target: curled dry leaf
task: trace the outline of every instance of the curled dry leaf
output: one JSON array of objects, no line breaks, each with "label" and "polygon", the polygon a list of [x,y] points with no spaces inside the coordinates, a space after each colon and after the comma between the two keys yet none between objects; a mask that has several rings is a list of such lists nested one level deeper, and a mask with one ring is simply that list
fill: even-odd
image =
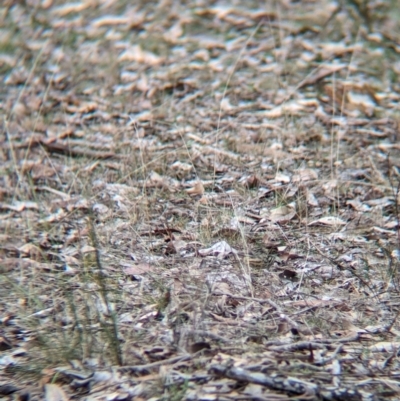
[{"label": "curled dry leaf", "polygon": [[64,219],[67,215],[67,214],[62,208],[58,209],[56,213],[50,215],[43,219],[39,220],[39,223],[43,224],[44,223],[51,223],[60,221]]},{"label": "curled dry leaf", "polygon": [[68,397],[62,388],[55,384],[46,384],[45,387],[45,400],[48,401],[68,401],[69,399]]},{"label": "curled dry leaf", "polygon": [[124,16],[117,16],[107,15],[96,19],[92,22],[92,26],[93,26],[97,28],[104,26],[124,25],[128,23],[129,22],[129,18]]},{"label": "curled dry leaf", "polygon": [[228,98],[224,98],[220,103],[220,107],[222,111],[229,111],[233,109],[234,107],[230,102]]},{"label": "curled dry leaf", "polygon": [[287,175],[282,173],[277,173],[275,176],[275,181],[279,182],[288,183],[291,181],[290,176]]},{"label": "curled dry leaf", "polygon": [[185,191],[190,195],[194,195],[192,196],[199,195],[203,195],[205,191],[204,187],[201,181],[199,181],[195,183],[195,185],[191,188],[190,188]]},{"label": "curled dry leaf", "polygon": [[352,199],[354,200],[350,200],[346,201],[346,205],[351,205],[354,210],[362,212],[366,212],[370,210],[371,209],[370,206],[367,205],[363,203],[358,199]]},{"label": "curled dry leaf", "polygon": [[259,186],[262,181],[261,180],[257,175],[253,174],[252,175],[243,177],[240,181],[245,186],[249,188],[254,188]]},{"label": "curled dry leaf", "polygon": [[[329,58],[333,56],[341,56],[347,53],[350,53],[361,49],[360,45],[349,46],[344,43],[338,43],[330,42],[328,43],[324,43],[319,45],[322,54],[324,58]],[[329,65],[324,65],[323,69],[330,70],[333,72],[342,69],[348,66],[344,64],[331,64]]]},{"label": "curled dry leaf", "polygon": [[188,163],[184,163],[180,161],[176,161],[171,165],[171,169],[175,171],[178,176],[185,176],[190,173],[193,168],[193,165]]},{"label": "curled dry leaf", "polygon": [[56,170],[52,167],[42,164],[37,164],[31,168],[31,177],[35,180],[43,179],[52,177],[56,174]]},{"label": "curled dry leaf", "polygon": [[92,246],[86,245],[81,248],[81,252],[84,254],[93,252],[97,251],[95,250],[97,249]]},{"label": "curled dry leaf", "polygon": [[336,180],[331,180],[327,182],[326,182],[322,187],[324,191],[324,194],[329,197],[329,196],[333,196],[335,195],[338,184],[338,181]]},{"label": "curled dry leaf", "polygon": [[270,110],[262,111],[262,115],[267,118],[277,118],[288,115],[289,116],[300,115],[305,109],[303,105],[296,103],[292,102],[290,103],[286,103],[288,104],[278,106]]},{"label": "curled dry leaf", "polygon": [[337,217],[331,216],[326,216],[314,221],[309,223],[308,225],[327,225],[331,226],[346,225],[347,223],[341,219]]},{"label": "curled dry leaf", "polygon": [[109,210],[109,209],[106,205],[99,203],[97,203],[93,205],[92,210],[100,215],[102,215],[106,214]]},{"label": "curled dry leaf", "polygon": [[369,347],[369,349],[373,352],[381,352],[390,353],[397,352],[400,346],[400,342],[379,342]]},{"label": "curled dry leaf", "polygon": [[35,260],[39,260],[41,258],[42,252],[39,247],[31,243],[27,243],[19,248],[19,250],[23,255],[28,256]]},{"label": "curled dry leaf", "polygon": [[269,213],[270,218],[279,217],[286,215],[292,211],[294,209],[289,206],[281,206],[273,209],[271,209],[270,214]]},{"label": "curled dry leaf", "polygon": [[209,343],[204,341],[199,341],[201,342],[197,342],[190,345],[190,349],[189,347],[191,353],[194,353],[206,350],[211,350],[211,347]]},{"label": "curled dry leaf", "polygon": [[148,182],[149,186],[162,187],[165,185],[165,180],[161,175],[156,172],[152,171],[149,177],[149,178]]},{"label": "curled dry leaf", "polygon": [[150,52],[144,51],[140,45],[136,45],[131,48],[126,50],[119,56],[118,61],[122,62],[125,61],[138,62],[136,63],[151,65],[149,66],[154,66],[158,65],[162,63],[163,59]]},{"label": "curled dry leaf", "polygon": [[179,37],[181,37],[183,33],[183,30],[181,22],[180,21],[175,24],[166,32],[165,32],[163,36],[166,41],[174,44],[177,43]]},{"label": "curled dry leaf", "polygon": [[[148,121],[152,121],[154,118],[153,113],[150,111],[144,111],[140,113],[132,116],[131,115],[132,122],[137,123],[137,122]],[[150,95],[149,96],[150,98]]]},{"label": "curled dry leaf", "polygon": [[5,66],[14,67],[17,63],[17,58],[10,55],[2,54],[0,54],[0,66],[4,67]]},{"label": "curled dry leaf", "polygon": [[0,273],[5,273],[13,270],[14,269],[22,270],[23,269],[28,268],[31,266],[32,260],[28,259],[18,258],[6,258],[4,259],[0,259]]},{"label": "curled dry leaf", "polygon": [[318,179],[318,174],[316,170],[312,169],[298,169],[300,170],[296,170],[296,174],[292,177],[292,181],[296,183],[301,182],[307,181],[314,180]]},{"label": "curled dry leaf", "polygon": [[309,192],[307,192],[307,197],[306,195],[307,203],[307,204],[311,206],[318,207],[319,205],[319,203],[317,199],[313,193]]},{"label": "curled dry leaf", "polygon": [[296,216],[296,212],[292,206],[288,205],[286,206],[282,206],[271,210],[268,219],[273,222],[278,223],[285,223],[291,220]]},{"label": "curled dry leaf", "polygon": [[391,252],[391,257],[397,260],[398,261],[400,261],[400,249],[396,249]]},{"label": "curled dry leaf", "polygon": [[62,17],[73,13],[78,13],[84,10],[90,6],[90,1],[85,1],[87,2],[79,2],[69,3],[65,4],[62,6],[57,7],[52,10],[53,14],[57,15]]},{"label": "curled dry leaf", "polygon": [[357,93],[352,91],[347,93],[347,98],[349,105],[361,111],[367,115],[368,116],[372,116],[376,107],[376,104],[369,94]]},{"label": "curled dry leaf", "polygon": [[27,209],[39,210],[38,203],[29,201],[21,202],[16,201],[11,205],[0,203],[0,210],[2,209],[6,209],[17,212],[21,212]]},{"label": "curled dry leaf", "polygon": [[197,252],[202,256],[216,256],[221,259],[225,258],[227,256],[232,253],[237,255],[237,251],[230,246],[227,242],[223,241],[222,241],[213,245],[212,247],[204,249],[201,249]]},{"label": "curled dry leaf", "polygon": [[314,73],[307,78],[301,83],[300,88],[301,88],[308,85],[314,84],[327,76],[328,76],[347,67],[347,64],[338,64],[328,65],[326,64]]},{"label": "curled dry leaf", "polygon": [[147,263],[142,263],[135,265],[125,263],[123,264],[124,268],[124,273],[127,275],[134,276],[139,275],[143,275],[147,273],[152,272],[154,271],[154,267],[151,265]]}]

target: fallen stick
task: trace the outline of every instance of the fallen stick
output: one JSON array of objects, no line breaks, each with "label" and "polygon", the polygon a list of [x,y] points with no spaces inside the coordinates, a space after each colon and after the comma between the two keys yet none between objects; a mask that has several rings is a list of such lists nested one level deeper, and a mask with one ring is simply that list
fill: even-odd
[{"label": "fallen stick", "polygon": [[75,148],[77,147],[72,148],[63,144],[55,142],[45,141],[42,140],[39,142],[48,152],[68,155],[72,157],[77,156],[84,156],[99,159],[103,159],[118,158],[119,156],[112,152],[104,152],[89,150],[81,149]]},{"label": "fallen stick", "polygon": [[261,373],[248,371],[242,368],[232,366],[216,365],[212,365],[209,370],[209,374],[220,377],[224,377],[241,382],[246,382],[256,384],[267,387],[274,390],[284,391],[292,394],[301,395],[301,399],[331,401],[362,401],[362,396],[356,389],[340,388],[324,388],[316,384],[289,377],[278,377],[267,376]]}]

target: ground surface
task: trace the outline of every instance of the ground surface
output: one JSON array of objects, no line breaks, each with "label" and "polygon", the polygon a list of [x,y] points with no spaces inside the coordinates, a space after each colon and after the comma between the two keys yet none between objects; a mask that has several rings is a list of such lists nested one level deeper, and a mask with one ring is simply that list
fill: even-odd
[{"label": "ground surface", "polygon": [[93,0],[71,3],[26,0],[2,2],[0,18],[0,109],[2,113],[0,143],[0,397],[11,399],[162,400],[345,400],[400,399],[399,232],[400,137],[399,132],[400,64],[400,14],[395,1],[245,1],[192,1],[129,2]]}]

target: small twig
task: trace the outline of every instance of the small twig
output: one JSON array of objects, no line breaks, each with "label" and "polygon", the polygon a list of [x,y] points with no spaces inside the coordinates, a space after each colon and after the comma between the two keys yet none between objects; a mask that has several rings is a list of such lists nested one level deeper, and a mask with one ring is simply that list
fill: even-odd
[{"label": "small twig", "polygon": [[135,365],[119,367],[118,368],[119,371],[134,373],[135,372],[141,372],[153,369],[163,365],[169,365],[189,360],[198,355],[202,354],[202,351],[199,351],[199,352],[193,355],[183,355],[151,363],[143,365]]},{"label": "small twig", "polygon": [[8,148],[12,149],[14,148],[18,149],[22,149],[26,148],[31,149],[38,146],[41,146],[49,152],[67,155],[73,157],[81,157],[81,156],[98,159],[108,159],[113,158],[122,159],[126,156],[108,152],[96,151],[89,149],[83,149],[75,147],[70,147],[69,145],[55,141],[42,138],[33,137],[22,143],[13,143],[9,140]]},{"label": "small twig", "polygon": [[[313,349],[320,349],[328,345],[338,343],[342,344],[345,343],[357,341],[359,337],[358,333],[348,337],[336,339],[322,339],[320,340],[316,339],[311,342],[309,341],[300,341],[300,342],[278,345],[274,345],[268,346],[268,342],[266,345],[268,348],[268,350],[275,351],[290,351],[307,350],[310,348],[310,344]],[[339,352],[338,347],[335,352]]]},{"label": "small twig", "polygon": [[189,330],[185,333],[188,334],[197,335],[210,338],[214,340],[223,342],[228,343],[232,343],[232,341],[231,339],[227,339],[210,331],[202,330]]},{"label": "small twig", "polygon": [[388,325],[384,326],[383,331],[384,332],[390,332],[400,313],[400,309],[393,318],[391,322]]},{"label": "small twig", "polygon": [[121,348],[119,343],[118,326],[117,317],[115,312],[111,306],[108,293],[109,293],[108,289],[105,282],[102,263],[101,262],[100,254],[96,232],[94,226],[93,217],[90,213],[88,217],[89,229],[89,233],[92,244],[95,249],[95,259],[99,274],[98,277],[98,283],[100,288],[100,292],[107,308],[107,312],[111,319],[111,323],[112,332],[109,334],[107,329],[106,332],[109,336],[110,341],[115,353],[117,362],[119,365],[123,365],[123,358]]},{"label": "small twig", "polygon": [[273,301],[269,299],[265,299],[255,298],[243,296],[238,296],[228,293],[216,292],[211,295],[218,296],[227,296],[236,299],[241,300],[245,300],[254,301],[263,304],[268,304],[281,313],[282,309]]},{"label": "small twig", "polygon": [[305,341],[301,341],[301,342],[272,346],[268,347],[269,352],[270,351],[281,352],[289,352],[298,351],[309,350],[311,344],[312,349],[322,349],[326,348],[326,344],[313,342]]},{"label": "small twig", "polygon": [[390,155],[387,156],[388,164],[388,174],[393,196],[395,201],[394,204],[397,223],[398,248],[399,247],[400,249],[400,209],[399,205],[400,185],[400,180],[398,181],[396,189],[394,186],[392,180],[391,174],[392,166],[390,162]]},{"label": "small twig", "polygon": [[286,315],[285,314],[281,314],[280,316],[280,320],[283,322],[285,322],[292,326],[293,328],[298,329],[299,327],[299,326],[294,320],[290,318]]},{"label": "small twig", "polygon": [[325,254],[320,250],[319,251],[318,247],[313,244],[316,251],[322,256],[331,262],[331,263],[337,267],[341,270],[345,270],[350,271],[352,275],[356,277],[362,284],[370,290],[372,294],[374,294],[374,297],[376,297],[376,293],[374,293],[374,290],[369,284],[369,283],[364,280],[361,276],[354,271],[354,269],[350,269],[346,266],[344,266],[337,260]]},{"label": "small twig", "polygon": [[64,154],[72,157],[77,156],[82,156],[99,159],[103,159],[118,158],[119,156],[112,152],[101,152],[97,151],[80,149],[76,148],[72,148],[63,144],[55,142],[45,141],[42,140],[38,143],[43,146],[48,152]]},{"label": "small twig", "polygon": [[71,196],[67,194],[50,187],[46,186],[36,186],[35,189],[37,191],[45,191],[50,192],[60,197],[64,200],[70,200],[71,198]]},{"label": "small twig", "polygon": [[331,400],[363,400],[362,396],[356,389],[340,388],[324,388],[314,383],[304,381],[290,377],[279,376],[275,377],[269,376],[256,372],[251,372],[245,369],[228,365],[212,365],[209,371],[210,374],[221,377],[221,376],[241,382],[252,383],[267,387],[274,390],[284,391],[289,393],[301,395],[301,399],[330,401]]},{"label": "small twig", "polygon": [[343,344],[340,344],[335,350],[331,357],[324,359],[320,361],[316,361],[315,364],[319,366],[323,366],[329,363],[335,359],[336,357],[341,351],[343,347]]}]

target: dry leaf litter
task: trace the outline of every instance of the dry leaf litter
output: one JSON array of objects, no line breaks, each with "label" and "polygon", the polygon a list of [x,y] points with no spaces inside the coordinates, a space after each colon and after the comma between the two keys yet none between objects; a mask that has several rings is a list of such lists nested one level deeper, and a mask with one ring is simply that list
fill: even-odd
[{"label": "dry leaf litter", "polygon": [[400,19],[395,1],[289,1],[208,2],[85,0],[68,3],[55,0],[3,1],[0,7],[0,109],[2,113],[0,143],[0,398],[14,400],[290,400],[363,400],[400,399],[399,250],[400,157],[399,117],[400,79]]}]

